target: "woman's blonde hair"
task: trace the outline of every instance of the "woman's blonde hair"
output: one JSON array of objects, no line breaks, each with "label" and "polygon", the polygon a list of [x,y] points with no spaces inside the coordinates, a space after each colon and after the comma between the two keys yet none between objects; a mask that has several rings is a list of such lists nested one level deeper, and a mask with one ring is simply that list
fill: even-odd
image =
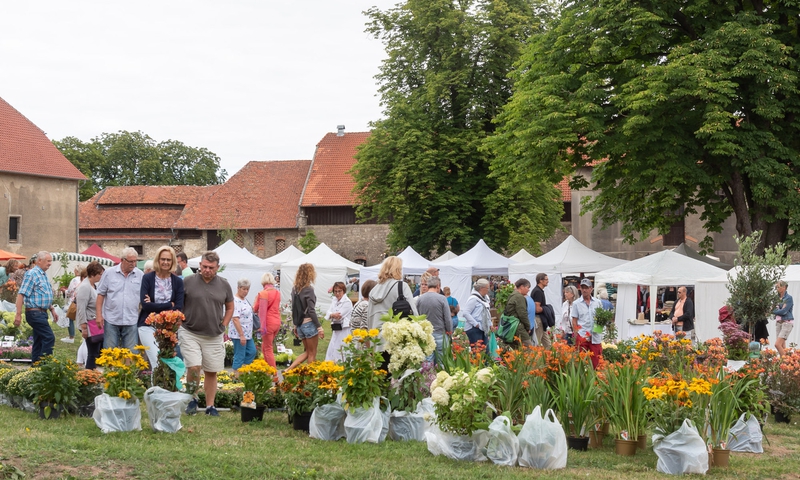
[{"label": "woman's blonde hair", "polygon": [[378,283],[383,283],[390,279],[400,280],[402,277],[402,266],[403,262],[402,259],[396,256],[388,256],[383,262],[378,277]]},{"label": "woman's blonde hair", "polygon": [[276,283],[275,277],[274,277],[272,273],[268,272],[262,276],[261,281],[262,286],[264,286],[268,284],[275,285]]},{"label": "woman's blonde hair", "polygon": [[165,273],[173,273],[177,265],[176,253],[173,248],[167,245],[159,247],[154,258],[153,269],[157,275],[163,274],[159,260],[161,254],[165,251],[169,253],[171,258],[171,268]]},{"label": "woman's blonde hair", "polygon": [[315,269],[313,265],[309,263],[304,263],[299,266],[295,280],[294,285],[295,291],[299,292],[302,289],[311,285],[315,281],[316,277],[316,273]]}]

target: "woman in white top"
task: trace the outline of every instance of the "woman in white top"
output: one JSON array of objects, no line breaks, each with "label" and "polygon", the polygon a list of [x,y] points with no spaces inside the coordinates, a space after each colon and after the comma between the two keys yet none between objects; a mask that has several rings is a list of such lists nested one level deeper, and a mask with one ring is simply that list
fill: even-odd
[{"label": "woman in white top", "polygon": [[473,290],[466,301],[463,312],[465,323],[465,332],[469,339],[470,345],[482,341],[485,346],[487,343],[487,339],[485,333],[490,327],[489,323],[491,318],[489,308],[489,299],[488,295],[489,287],[489,280],[481,278],[474,283]]},{"label": "woman in white top", "polygon": [[574,300],[580,297],[576,287],[570,285],[564,288],[564,296],[565,300],[562,305],[562,318],[559,326],[561,331],[563,332],[564,338],[569,345],[573,345],[573,330],[571,318],[572,318],[572,307]]},{"label": "woman in white top", "polygon": [[344,340],[350,333],[350,319],[353,309],[352,301],[345,295],[346,287],[343,282],[335,282],[332,288],[334,298],[325,316],[325,318],[331,322],[332,330],[332,336],[327,351],[325,361],[341,362],[343,359],[343,355],[340,351]]},{"label": "woman in white top", "polygon": [[229,327],[228,335],[233,344],[234,350],[234,354],[232,363],[232,367],[236,372],[240,367],[252,363],[256,355],[256,348],[252,337],[253,331],[253,307],[246,299],[251,283],[248,279],[240,279],[237,283],[237,292],[234,296],[234,312]]}]

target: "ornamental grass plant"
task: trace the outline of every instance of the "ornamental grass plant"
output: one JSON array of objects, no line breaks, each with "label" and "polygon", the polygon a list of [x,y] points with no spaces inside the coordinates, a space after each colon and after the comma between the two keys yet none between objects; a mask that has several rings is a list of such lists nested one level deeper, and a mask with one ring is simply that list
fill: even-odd
[{"label": "ornamental grass plant", "polygon": [[598,421],[596,403],[600,394],[600,389],[597,383],[595,373],[588,359],[584,358],[577,362],[570,363],[556,375],[554,384],[548,386],[560,421],[567,437],[587,437],[589,433],[589,428]]},{"label": "ornamental grass plant", "polygon": [[647,422],[646,399],[641,387],[645,386],[647,375],[647,363],[637,355],[631,355],[627,362],[606,365],[604,370],[598,377],[601,394],[599,400],[609,422],[622,440],[634,440],[640,435],[644,433]]}]

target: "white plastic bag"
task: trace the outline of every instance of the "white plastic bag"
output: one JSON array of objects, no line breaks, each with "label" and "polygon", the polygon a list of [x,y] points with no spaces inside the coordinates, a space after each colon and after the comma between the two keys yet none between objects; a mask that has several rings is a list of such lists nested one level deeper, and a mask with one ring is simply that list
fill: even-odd
[{"label": "white plastic bag", "polygon": [[430,431],[435,425],[436,420],[435,405],[430,397],[425,397],[422,401],[418,403],[416,413],[419,413],[423,418],[425,422],[425,432]]},{"label": "white plastic bag", "polygon": [[501,415],[495,418],[489,426],[488,435],[488,442],[484,450],[484,455],[495,464],[509,466],[515,466],[517,462],[519,446],[519,441],[516,435],[511,431],[511,420],[507,417]]},{"label": "white plastic bag", "polygon": [[384,427],[384,415],[380,409],[380,400],[377,396],[373,401],[373,406],[366,409],[358,406],[353,412],[347,411],[346,417],[344,423],[346,438],[348,443],[378,443],[381,441],[382,431]]},{"label": "white plastic bag", "polygon": [[134,399],[132,402],[118,397],[112,397],[105,393],[95,397],[95,409],[93,417],[97,425],[103,433],[126,431],[141,430],[141,418],[140,403],[138,399]]},{"label": "white plastic bag", "polygon": [[389,438],[396,441],[425,441],[426,423],[424,419],[423,414],[415,412],[409,412],[396,410],[391,413],[389,424]]},{"label": "white plastic bag", "polygon": [[160,387],[156,386],[148,389],[144,394],[144,398],[151,428],[157,432],[176,433],[182,428],[180,417],[193,397],[189,394],[178,392],[171,392]]},{"label": "white plastic bag", "polygon": [[[378,409],[381,414],[382,425],[379,438],[379,443],[385,441],[387,437],[389,432],[390,418],[392,412],[390,403],[388,399],[384,397],[380,397],[378,400]],[[386,410],[381,410],[381,406],[382,404],[386,406]]]},{"label": "white plastic bag", "polygon": [[0,305],[2,305],[0,311],[9,312],[16,312],[16,307],[15,303],[10,302],[3,300],[1,302],[0,300]]},{"label": "white plastic bag", "polygon": [[551,408],[542,417],[541,406],[536,406],[533,412],[528,416],[518,436],[519,446],[518,462],[520,466],[541,469],[560,469],[566,467],[567,459],[567,451],[566,434]]},{"label": "white plastic bag", "polygon": [[763,434],[757,419],[754,415],[750,414],[749,420],[745,421],[747,413],[742,415],[731,429],[727,442],[727,446],[730,451],[754,453],[763,453],[762,441],[763,439]]},{"label": "white plastic bag", "polygon": [[475,431],[471,436],[459,436],[444,432],[435,425],[425,433],[425,438],[429,452],[436,456],[443,455],[450,459],[462,461],[474,461],[478,462],[488,460],[483,453],[483,451],[488,441],[488,432],[484,430]]},{"label": "white plastic bag", "polygon": [[347,414],[343,407],[337,401],[329,404],[318,406],[313,410],[309,423],[309,437],[322,440],[335,441],[346,436],[345,432],[344,423]]},{"label": "white plastic bag", "polygon": [[54,309],[58,317],[57,325],[62,328],[68,328],[70,321],[63,309],[55,304]]},{"label": "white plastic bag", "polygon": [[658,472],[676,475],[689,474],[705,474],[708,469],[708,452],[705,444],[691,420],[685,419],[681,427],[676,431],[666,436],[655,434],[653,438],[653,449],[658,457],[657,466]]}]

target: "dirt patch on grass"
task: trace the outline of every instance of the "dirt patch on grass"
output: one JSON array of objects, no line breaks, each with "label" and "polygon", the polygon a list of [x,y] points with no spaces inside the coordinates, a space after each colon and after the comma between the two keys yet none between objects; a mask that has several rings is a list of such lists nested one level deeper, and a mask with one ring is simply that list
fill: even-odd
[{"label": "dirt patch on grass", "polygon": [[96,465],[82,465],[78,466],[66,465],[60,465],[52,463],[43,464],[36,466],[25,465],[22,458],[15,458],[11,459],[5,459],[1,462],[8,465],[13,465],[25,474],[27,478],[46,480],[51,480],[78,479],[82,480],[95,479],[125,479],[132,478],[134,470],[132,467],[127,467],[115,464],[106,468],[102,468]]}]

